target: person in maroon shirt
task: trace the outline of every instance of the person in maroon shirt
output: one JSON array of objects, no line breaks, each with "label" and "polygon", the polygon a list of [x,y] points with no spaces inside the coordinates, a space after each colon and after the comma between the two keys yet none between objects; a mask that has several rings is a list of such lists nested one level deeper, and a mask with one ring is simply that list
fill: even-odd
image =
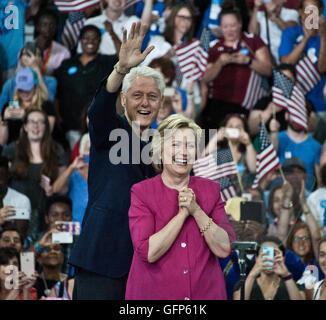
[{"label": "person in maroon shirt", "polygon": [[207,68],[202,81],[209,86],[209,99],[203,112],[201,124],[205,129],[212,128],[217,128],[226,115],[230,113],[243,113],[248,114],[250,110],[258,100],[260,98],[268,94],[267,90],[262,86],[262,76],[270,76],[272,71],[272,65],[270,55],[267,47],[261,39],[256,35],[252,35],[241,31],[242,25],[240,14],[237,9],[231,8],[223,8],[220,15],[220,19],[221,29],[223,37],[217,40],[214,46],[210,48]]}]

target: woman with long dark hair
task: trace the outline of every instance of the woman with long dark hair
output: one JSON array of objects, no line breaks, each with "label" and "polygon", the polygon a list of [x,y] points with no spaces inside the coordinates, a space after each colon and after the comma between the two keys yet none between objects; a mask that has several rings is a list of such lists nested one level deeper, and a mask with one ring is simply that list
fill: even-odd
[{"label": "woman with long dark hair", "polygon": [[31,109],[27,111],[23,121],[23,128],[19,140],[10,144],[4,149],[3,153],[12,163],[11,169],[12,175],[11,187],[28,196],[31,202],[32,210],[28,233],[40,231],[42,226],[40,216],[44,204],[45,196],[51,194],[51,184],[66,167],[67,160],[65,156],[63,148],[52,140],[48,118],[46,114],[41,110],[37,109]]}]

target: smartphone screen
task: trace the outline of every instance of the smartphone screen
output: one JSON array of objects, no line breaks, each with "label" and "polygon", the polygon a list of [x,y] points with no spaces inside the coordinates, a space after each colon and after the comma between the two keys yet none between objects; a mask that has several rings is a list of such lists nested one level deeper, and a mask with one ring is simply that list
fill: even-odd
[{"label": "smartphone screen", "polygon": [[8,106],[11,108],[19,108],[19,101],[9,101]]},{"label": "smartphone screen", "polygon": [[[265,258],[269,259],[274,260],[274,247],[270,246],[264,246],[262,249],[263,255],[264,253],[263,258]],[[264,262],[269,265],[271,266],[266,267],[264,268],[271,270],[273,266],[273,262],[269,261]]]}]

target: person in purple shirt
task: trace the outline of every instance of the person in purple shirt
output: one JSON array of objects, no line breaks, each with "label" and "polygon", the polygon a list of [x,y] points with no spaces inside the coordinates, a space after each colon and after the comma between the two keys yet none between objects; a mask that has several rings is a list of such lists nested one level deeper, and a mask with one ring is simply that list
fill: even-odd
[{"label": "person in purple shirt", "polygon": [[131,203],[129,211],[129,222],[130,232],[134,249],[134,254],[126,288],[126,300],[222,300],[227,299],[226,288],[222,271],[217,258],[229,256],[231,249],[231,244],[235,239],[235,234],[233,228],[226,215],[220,193],[220,187],[217,182],[200,177],[190,176],[193,164],[196,158],[197,144],[202,130],[192,121],[179,114],[174,114],[163,120],[157,130],[158,134],[153,137],[151,151],[154,166],[161,174],[133,185],[131,192]]}]

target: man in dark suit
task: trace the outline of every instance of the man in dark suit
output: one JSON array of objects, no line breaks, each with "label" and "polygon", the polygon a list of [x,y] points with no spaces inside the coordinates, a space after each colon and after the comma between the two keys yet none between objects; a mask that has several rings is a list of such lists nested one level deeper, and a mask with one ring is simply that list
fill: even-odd
[{"label": "man in dark suit", "polygon": [[[73,299],[106,299],[110,300],[124,299],[126,282],[132,259],[133,249],[129,231],[129,225],[128,212],[130,204],[130,189],[133,184],[155,175],[152,165],[136,160],[147,144],[139,138],[155,119],[163,101],[164,81],[160,73],[148,67],[137,67],[146,57],[154,47],[149,47],[142,54],[140,49],[147,28],[139,23],[132,26],[128,38],[125,30],[119,55],[119,59],[108,79],[103,81],[97,92],[88,112],[91,143],[88,184],[89,188],[89,201],[82,225],[82,232],[70,258],[69,263],[76,267],[76,272]],[[122,117],[117,114],[115,106],[122,82],[121,102],[126,112]],[[120,156],[122,163],[117,163]]]}]

